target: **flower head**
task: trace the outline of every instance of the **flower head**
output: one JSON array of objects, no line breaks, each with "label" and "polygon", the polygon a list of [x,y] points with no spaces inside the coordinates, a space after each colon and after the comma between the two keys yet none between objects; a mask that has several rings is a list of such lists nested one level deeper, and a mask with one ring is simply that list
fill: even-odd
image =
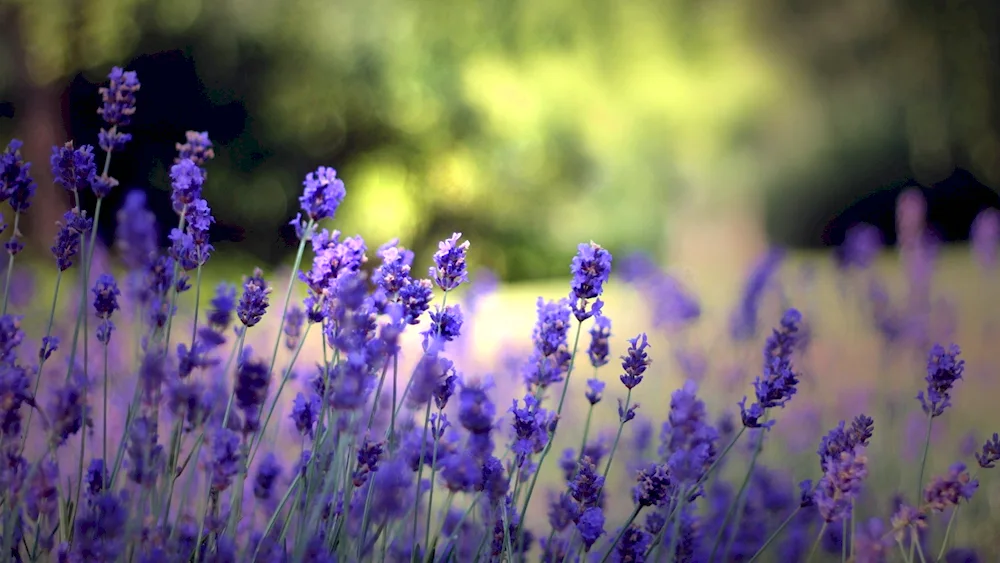
[{"label": "flower head", "polygon": [[172,191],[171,198],[174,211],[179,214],[184,212],[186,206],[201,198],[202,188],[205,180],[204,171],[192,159],[184,159],[171,166],[170,173]]},{"label": "flower head", "polygon": [[75,208],[66,212],[63,217],[63,222],[57,235],[55,244],[51,249],[60,271],[64,271],[72,265],[72,259],[79,249],[82,235],[88,232],[92,226],[92,221]]},{"label": "flower head", "polygon": [[108,274],[101,274],[92,290],[94,297],[93,305],[98,318],[107,319],[119,308],[118,301],[118,297],[121,293],[112,275]]},{"label": "flower head", "polygon": [[207,466],[210,473],[210,485],[212,490],[218,492],[224,491],[231,485],[233,477],[238,473],[242,460],[242,454],[240,450],[240,437],[229,429],[221,428],[212,436],[208,454],[208,461]]},{"label": "flower head", "polygon": [[978,480],[972,478],[966,468],[965,464],[959,462],[952,465],[946,475],[936,477],[924,488],[924,501],[935,511],[941,512],[950,507],[957,507],[960,500],[964,499],[968,501],[977,489],[979,484]]},{"label": "flower head", "polygon": [[282,468],[276,456],[272,452],[268,452],[264,457],[258,467],[253,489],[255,497],[262,500],[269,500],[272,496],[275,483],[281,475]]},{"label": "flower head", "polygon": [[36,187],[35,183],[30,175],[31,164],[24,161],[20,152],[23,143],[17,139],[12,139],[0,157],[0,201],[8,200],[13,210],[19,212],[27,210],[31,203]]},{"label": "flower head", "polygon": [[404,286],[410,282],[410,271],[414,256],[413,252],[399,246],[398,239],[393,239],[378,249],[377,254],[382,261],[381,265],[376,268],[373,276],[375,284],[389,296],[397,295]]},{"label": "flower head", "polygon": [[961,379],[964,371],[964,360],[959,360],[960,348],[953,344],[947,350],[939,345],[934,345],[929,354],[926,380],[927,386],[926,394],[922,391],[918,393],[917,398],[920,402],[925,413],[932,417],[940,416],[950,404],[950,392],[956,381]]},{"label": "flower head", "polygon": [[175,159],[175,164],[187,158],[199,166],[204,166],[204,164],[215,156],[212,143],[210,139],[207,131],[199,132],[189,130],[185,132],[185,143],[176,143],[175,147],[179,155]]},{"label": "flower head", "polygon": [[424,338],[425,348],[431,340],[438,338],[446,342],[451,342],[460,336],[463,319],[461,308],[457,305],[448,305],[443,309],[439,308],[430,314],[430,326],[424,334]]},{"label": "flower head", "polygon": [[87,392],[85,379],[75,375],[70,377],[66,383],[54,391],[54,396],[49,408],[49,417],[51,438],[56,445],[62,445],[85,426],[90,427],[92,423],[90,416],[90,408],[87,404],[86,396]]},{"label": "flower head", "polygon": [[878,228],[866,223],[862,223],[851,227],[847,231],[843,245],[838,249],[837,258],[838,266],[844,270],[855,268],[862,270],[868,269],[877,257],[882,247],[882,241],[881,234]]},{"label": "flower head", "polygon": [[571,357],[568,347],[567,336],[569,329],[571,308],[566,300],[547,301],[540,297],[537,301],[537,320],[532,334],[533,350],[525,369],[525,378],[528,384],[544,388],[561,381],[564,373],[568,368]]},{"label": "flower head", "polygon": [[605,481],[604,477],[598,474],[594,461],[588,456],[583,456],[578,465],[576,473],[570,481],[568,486],[571,497],[583,507],[600,507],[603,503],[603,490]]},{"label": "flower head", "polygon": [[601,401],[606,383],[596,378],[587,379],[588,390],[586,392],[586,398],[591,405],[595,405]]},{"label": "flower head", "polygon": [[589,358],[593,367],[598,368],[608,363],[607,359],[610,352],[609,347],[609,339],[611,335],[611,319],[605,316],[601,315],[595,317],[594,323],[590,330],[591,342],[588,351]]},{"label": "flower head", "polygon": [[302,393],[298,393],[294,399],[292,412],[290,416],[295,423],[296,428],[300,434],[306,437],[313,438],[314,428],[319,418],[321,406],[320,396],[311,393],[308,397]]},{"label": "flower head", "polygon": [[767,339],[763,351],[764,358],[762,375],[755,378],[754,385],[756,397],[756,402],[747,409],[745,396],[740,405],[744,426],[752,428],[760,427],[769,429],[773,424],[773,420],[765,423],[759,422],[768,408],[783,407],[796,392],[799,375],[794,369],[791,359],[792,351],[799,343],[802,318],[801,313],[795,309],[788,309],[782,317],[779,328],[774,329],[771,336]]},{"label": "flower head", "polygon": [[554,415],[541,407],[533,395],[529,394],[524,397],[525,406],[520,409],[518,400],[514,399],[510,411],[513,415],[512,425],[514,432],[514,442],[511,450],[517,455],[518,465],[522,465],[527,458],[534,453],[540,453],[545,447],[549,440],[548,427],[552,420]]},{"label": "flower head", "polygon": [[243,355],[237,368],[236,381],[234,392],[236,404],[244,413],[246,417],[244,431],[249,433],[258,430],[260,411],[266,399],[271,378],[271,374],[266,360],[253,358],[253,349],[247,345],[243,350]]},{"label": "flower head", "polygon": [[688,382],[671,395],[669,418],[662,426],[660,455],[668,464],[676,480],[680,482],[698,482],[715,461],[717,454],[718,431],[708,422],[708,414],[704,402],[696,397],[697,386],[692,382]]},{"label": "flower head", "polygon": [[577,530],[579,531],[584,544],[585,551],[589,551],[598,538],[605,533],[604,528],[605,519],[602,508],[592,507],[585,510],[579,518],[577,525]]},{"label": "flower head", "polygon": [[578,246],[578,252],[571,262],[570,269],[573,276],[571,283],[571,304],[576,318],[581,322],[594,314],[594,309],[587,311],[587,301],[600,296],[603,292],[603,285],[607,282],[610,275],[612,258],[610,252],[594,242],[582,243]]},{"label": "flower head", "polygon": [[55,184],[71,192],[81,192],[91,188],[96,176],[96,168],[92,145],[86,145],[75,149],[73,142],[69,141],[63,146],[53,146],[50,161]]},{"label": "flower head", "polygon": [[119,151],[124,149],[125,144],[131,140],[131,135],[119,131],[119,126],[128,126],[136,110],[135,92],[139,90],[141,85],[137,78],[136,72],[125,71],[118,67],[114,67],[109,75],[109,86],[98,89],[104,104],[96,111],[111,128],[109,130],[101,129],[99,135],[99,144],[105,152]]},{"label": "flower head", "polygon": [[647,337],[645,333],[640,333],[638,336],[629,340],[630,346],[627,351],[626,355],[622,356],[622,367],[625,373],[620,376],[621,381],[628,389],[632,389],[642,381],[644,373],[651,362],[646,353],[646,349],[648,345]]},{"label": "flower head", "polygon": [[730,333],[733,340],[743,341],[752,338],[757,332],[759,307],[763,297],[784,260],[784,250],[774,248],[770,250],[758,260],[745,283],[739,304],[732,314],[730,321]]},{"label": "flower head", "polygon": [[158,240],[159,236],[154,214],[146,207],[146,194],[141,190],[132,190],[126,195],[124,204],[117,215],[116,245],[127,267],[132,270],[139,269],[148,265],[155,255],[159,244]]},{"label": "flower head", "polygon": [[823,476],[818,482],[812,498],[818,508],[820,513],[827,522],[839,522],[849,516],[851,506],[860,491],[863,481],[867,475],[867,459],[864,453],[864,446],[859,444],[848,450],[839,451],[835,456],[831,450],[821,462],[824,469]]},{"label": "flower head", "polygon": [[1000,435],[994,433],[991,439],[989,439],[983,444],[981,453],[976,451],[975,456],[978,463],[981,468],[991,468],[995,467],[996,462],[1000,460]]},{"label": "flower head", "polygon": [[469,282],[466,261],[466,256],[470,245],[469,241],[458,243],[462,235],[461,233],[454,233],[451,237],[439,243],[439,250],[433,255],[434,266],[430,268],[429,275],[443,291],[449,291],[454,289],[464,282]]},{"label": "flower head", "polygon": [[292,305],[288,310],[286,314],[284,329],[285,338],[285,346],[289,351],[293,351],[298,347],[302,334],[302,328],[306,319],[306,315],[302,308],[296,305]]},{"label": "flower head", "polygon": [[255,268],[252,275],[244,279],[243,292],[236,310],[238,318],[247,327],[252,327],[260,321],[269,306],[269,296],[271,289],[263,277],[263,273],[259,268]]},{"label": "flower head", "polygon": [[641,563],[647,560],[645,554],[652,540],[651,536],[640,527],[632,523],[622,535],[621,540],[613,547],[612,560],[615,563]]},{"label": "flower head", "polygon": [[668,466],[664,464],[652,464],[639,472],[637,478],[637,484],[633,489],[633,499],[639,506],[662,506],[667,502],[675,485],[673,477]]},{"label": "flower head", "polygon": [[322,166],[315,171],[307,174],[303,183],[304,188],[299,200],[303,212],[310,220],[318,222],[324,219],[332,218],[346,195],[346,191],[343,181],[338,178],[335,169]]}]

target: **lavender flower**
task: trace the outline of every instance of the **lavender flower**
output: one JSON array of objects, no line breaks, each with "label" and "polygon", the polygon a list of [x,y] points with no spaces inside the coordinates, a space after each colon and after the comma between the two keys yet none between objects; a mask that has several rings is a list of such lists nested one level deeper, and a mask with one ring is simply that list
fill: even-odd
[{"label": "lavender flower", "polygon": [[373,279],[376,285],[391,297],[397,295],[404,286],[411,281],[410,272],[414,256],[413,252],[399,246],[399,239],[393,239],[379,248],[376,254],[383,262],[375,269]]},{"label": "lavender flower", "polygon": [[662,426],[660,456],[668,464],[674,477],[678,482],[691,483],[699,481],[715,460],[717,455],[718,432],[708,421],[708,414],[704,403],[696,397],[697,386],[690,381],[671,395],[669,419]]},{"label": "lavender flower", "polygon": [[772,279],[776,274],[784,259],[784,252],[779,249],[770,249],[755,265],[745,283],[739,304],[732,314],[730,321],[730,334],[734,340],[742,341],[752,338],[757,332],[759,309],[762,298]]},{"label": "lavender flower", "polygon": [[243,355],[237,368],[236,381],[234,392],[237,406],[244,411],[246,418],[244,422],[244,432],[249,433],[258,431],[260,411],[266,399],[271,378],[271,374],[266,360],[253,360],[253,350],[248,346],[243,349]]},{"label": "lavender flower", "polygon": [[591,342],[587,352],[593,367],[598,368],[606,364],[609,353],[609,339],[611,335],[611,319],[605,316],[601,315],[595,317],[594,323],[590,330]]},{"label": "lavender flower", "polygon": [[106,345],[109,342],[114,326],[110,319],[114,311],[119,310],[118,297],[121,293],[113,277],[109,274],[101,274],[92,291],[95,297],[93,304],[96,314],[102,321],[98,327],[98,340]]},{"label": "lavender flower", "polygon": [[90,416],[90,409],[86,401],[86,383],[82,377],[75,375],[70,377],[64,385],[56,389],[50,406],[48,419],[50,424],[51,439],[56,446],[60,446],[66,442],[70,436],[74,435],[85,426],[90,427],[92,423]]},{"label": "lavender flower", "polygon": [[95,176],[91,185],[91,190],[97,198],[106,198],[119,184],[118,180],[112,177],[105,175],[101,175],[99,176]]},{"label": "lavender flower", "polygon": [[92,146],[86,145],[75,150],[73,142],[69,141],[63,146],[53,146],[50,161],[54,182],[68,191],[77,193],[91,188],[96,176],[96,168]]},{"label": "lavender flower", "polygon": [[933,511],[941,512],[950,507],[957,507],[960,500],[964,499],[968,501],[978,488],[979,482],[971,477],[964,464],[959,462],[952,465],[946,475],[936,477],[924,488],[924,502],[928,504]]},{"label": "lavender flower", "polygon": [[636,337],[629,340],[630,346],[627,351],[626,355],[622,356],[622,367],[625,373],[620,376],[621,381],[628,389],[632,389],[642,381],[644,372],[651,362],[645,351],[648,346],[647,338],[645,333],[641,333]]},{"label": "lavender flower", "polygon": [[268,452],[264,457],[257,469],[257,473],[254,482],[254,496],[261,500],[269,500],[273,495],[274,484],[281,475],[282,468],[273,452]]},{"label": "lavender flower", "polygon": [[986,271],[991,271],[995,268],[997,260],[997,250],[1000,245],[1000,210],[991,207],[980,212],[976,217],[971,227],[970,238],[975,256],[981,267]]},{"label": "lavender flower", "polygon": [[861,223],[847,230],[843,245],[838,249],[837,258],[838,266],[845,271],[854,268],[861,270],[867,270],[878,256],[882,246],[881,234],[878,228],[865,223]]},{"label": "lavender flower", "polygon": [[31,385],[27,372],[24,368],[5,361],[0,367],[0,432],[9,439],[20,434],[22,426],[21,407],[25,404],[30,404],[34,402],[29,391]]},{"label": "lavender flower", "polygon": [[625,531],[618,543],[612,547],[612,561],[615,563],[642,563],[646,561],[645,553],[649,546],[652,540],[650,535],[636,525],[632,524]]},{"label": "lavender flower", "polygon": [[529,385],[544,388],[561,381],[571,359],[571,355],[568,349],[567,337],[571,309],[565,300],[555,301],[546,301],[539,296],[537,303],[537,318],[532,337],[534,346],[532,354],[525,368],[525,379]]},{"label": "lavender flower", "polygon": [[603,492],[605,481],[604,477],[598,474],[594,461],[588,456],[584,456],[580,461],[576,472],[568,486],[572,498],[584,508],[599,507],[603,504]]},{"label": "lavender flower", "polygon": [[941,345],[934,345],[929,354],[926,380],[927,384],[926,396],[923,390],[917,394],[917,398],[920,402],[925,413],[932,417],[940,416],[950,404],[950,392],[956,381],[961,378],[964,370],[964,361],[957,358],[961,351],[957,345],[952,344],[946,351]]},{"label": "lavender flower", "polygon": [[158,439],[158,423],[150,417],[140,416],[135,419],[129,430],[129,436],[126,453],[126,465],[129,479],[137,484],[145,486],[152,486],[155,482],[164,463],[163,447],[157,443]]},{"label": "lavender flower", "polygon": [[232,316],[236,306],[236,286],[223,282],[217,286],[215,295],[210,303],[212,308],[208,311],[208,322],[215,331],[221,335],[229,326],[232,321]]},{"label": "lavender flower", "polygon": [[603,395],[603,391],[606,385],[603,381],[595,378],[587,379],[588,390],[586,392],[586,398],[591,405],[595,405],[601,401]]},{"label": "lavender flower", "polygon": [[519,467],[523,465],[526,459],[534,453],[540,453],[545,447],[549,439],[548,427],[553,418],[553,414],[543,409],[533,395],[528,394],[524,398],[525,408],[519,408],[519,402],[515,398],[510,411],[513,415],[514,442],[511,449],[517,457]]},{"label": "lavender flower", "polygon": [[346,195],[346,190],[343,182],[338,177],[335,169],[321,166],[315,171],[307,174],[303,183],[304,188],[303,193],[299,200],[302,210],[310,220],[315,222],[334,217],[336,211]]},{"label": "lavender flower", "polygon": [[[818,507],[820,513],[827,522],[838,522],[849,516],[851,505],[859,493],[863,481],[867,474],[867,459],[864,454],[865,435],[870,436],[868,431],[844,433],[842,423],[823,439],[819,452],[821,467],[825,473],[817,484],[812,499]],[[867,420],[862,419],[858,426],[867,426]]]},{"label": "lavender flower", "polygon": [[463,234],[455,232],[451,237],[439,243],[439,250],[433,255],[434,266],[430,268],[429,275],[443,291],[448,292],[458,287],[462,282],[469,282],[466,261],[466,257],[470,243],[466,241],[460,244],[458,242]]},{"label": "lavender flower", "polygon": [[604,528],[605,518],[603,512],[600,508],[593,507],[585,510],[577,523],[577,530],[579,531],[584,544],[585,551],[588,552],[599,537],[605,533]]},{"label": "lavender flower", "polygon": [[175,159],[175,164],[186,159],[190,160],[199,166],[203,166],[208,161],[214,158],[213,144],[210,139],[207,131],[199,132],[189,130],[185,132],[185,143],[176,143],[175,148],[179,154]]},{"label": "lavender flower", "polygon": [[30,175],[31,164],[24,161],[19,150],[23,144],[20,140],[12,139],[4,152],[0,157],[0,201],[8,200],[14,212],[22,212],[29,208],[37,186]]},{"label": "lavender flower", "polygon": [[127,267],[133,270],[143,268],[151,262],[158,248],[158,231],[155,219],[155,215],[146,208],[146,194],[140,190],[132,190],[126,195],[124,204],[117,215],[116,245]]},{"label": "lavender flower", "polygon": [[185,212],[186,206],[201,198],[202,189],[205,179],[203,170],[190,159],[184,159],[171,166],[170,173],[172,191],[171,196],[174,211],[179,214]]},{"label": "lavender flower", "polygon": [[982,452],[975,452],[975,457],[978,463],[981,468],[991,468],[995,467],[996,462],[1000,460],[1000,435],[994,433],[991,439],[987,440],[982,447]]},{"label": "lavender flower", "polygon": [[795,309],[789,309],[783,316],[780,325],[766,341],[763,352],[764,357],[763,374],[755,379],[754,384],[757,402],[746,408],[746,397],[739,403],[744,426],[751,428],[770,428],[774,421],[763,422],[759,420],[769,408],[784,407],[795,393],[799,375],[795,372],[791,360],[792,351],[797,346],[800,336],[801,314]]},{"label": "lavender flower", "polygon": [[60,271],[64,271],[72,265],[72,259],[79,249],[82,234],[89,232],[93,221],[75,208],[66,212],[63,217],[63,222],[57,235],[55,244],[51,249]]},{"label": "lavender flower", "polygon": [[263,273],[259,268],[255,268],[252,275],[244,279],[243,292],[236,310],[238,318],[248,328],[258,324],[265,313],[269,304],[269,296],[271,289],[263,277]]},{"label": "lavender flower", "polygon": [[407,324],[412,325],[418,324],[423,313],[427,311],[433,294],[432,284],[430,280],[422,279],[420,280],[413,280],[404,284],[399,291],[399,299],[404,308],[404,318]]},{"label": "lavender flower", "polygon": [[453,341],[460,336],[463,319],[462,312],[459,305],[448,305],[443,310],[439,308],[430,314],[431,323],[429,329],[424,334],[425,349],[431,339],[439,338],[445,342],[449,342]]},{"label": "lavender flower", "polygon": [[219,492],[226,490],[231,484],[233,478],[237,473],[242,462],[242,455],[240,451],[240,439],[234,432],[223,428],[216,431],[209,444],[208,459],[206,465],[209,472],[210,484],[212,491]]},{"label": "lavender flower", "polygon": [[293,351],[298,347],[302,334],[302,329],[306,319],[305,312],[298,305],[292,305],[288,310],[286,314],[284,329],[285,338],[285,346],[289,351]]},{"label": "lavender flower", "polygon": [[675,482],[668,466],[664,464],[651,464],[639,472],[637,479],[637,483],[633,489],[633,501],[640,506],[663,506],[668,500],[675,486]]},{"label": "lavender flower", "polygon": [[298,393],[294,400],[292,412],[290,416],[295,423],[296,428],[301,435],[306,437],[313,438],[314,428],[319,418],[321,406],[320,397],[314,394],[310,394],[308,398],[302,393]]},{"label": "lavender flower", "polygon": [[106,492],[94,497],[85,507],[81,507],[81,513],[74,523],[74,539],[68,559],[73,563],[94,562],[107,562],[116,561],[124,551],[128,518],[126,504],[121,497],[110,492]]},{"label": "lavender flower", "polygon": [[587,301],[599,297],[603,292],[603,285],[607,282],[610,275],[612,258],[611,254],[597,243],[581,243],[578,247],[578,252],[571,262],[570,269],[573,276],[571,283],[570,301],[575,317],[581,322],[600,311],[600,299],[596,302],[591,310],[587,311]]},{"label": "lavender flower", "polygon": [[118,126],[128,126],[136,110],[135,92],[139,90],[141,86],[134,71],[129,72],[115,66],[108,76],[110,85],[99,89],[103,104],[97,111],[106,123],[112,126],[110,130],[101,129],[99,136],[100,145],[107,153],[116,150],[121,151],[127,142],[131,140],[131,135],[118,132]]}]

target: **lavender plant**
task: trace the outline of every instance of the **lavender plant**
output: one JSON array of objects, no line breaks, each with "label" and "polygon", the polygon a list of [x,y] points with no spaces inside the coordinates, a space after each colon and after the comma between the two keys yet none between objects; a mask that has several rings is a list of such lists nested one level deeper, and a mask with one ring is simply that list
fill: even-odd
[{"label": "lavender plant", "polygon": [[[112,155],[132,139],[124,129],[136,110],[137,75],[115,67],[101,93],[103,169],[98,171],[93,146],[69,143],[52,148],[53,181],[75,195],[51,250],[56,263],[53,300],[37,354],[28,352],[21,316],[7,313],[13,259],[23,248],[17,223],[30,206],[35,185],[15,139],[0,158],[0,196],[15,212],[0,328],[0,495],[3,557],[13,561],[101,561],[267,562],[401,561],[431,563],[462,561],[809,561],[822,556],[860,562],[885,562],[896,553],[907,563],[933,558],[928,531],[939,513],[949,514],[934,561],[975,560],[967,548],[948,551],[959,510],[974,497],[980,482],[961,461],[925,483],[932,422],[945,413],[965,366],[956,346],[930,348],[925,390],[916,396],[929,424],[917,476],[920,495],[901,499],[888,515],[865,499],[879,492],[866,481],[879,452],[870,452],[876,421],[862,413],[821,438],[812,478],[795,484],[786,473],[764,465],[762,455],[804,375],[802,356],[809,335],[802,313],[789,307],[762,346],[763,361],[748,396],[737,403],[739,418],[713,418],[694,380],[672,393],[655,458],[646,458],[654,428],[645,417],[639,425],[634,391],[651,373],[653,347],[646,332],[630,339],[616,374],[625,391],[605,383],[612,346],[611,319],[603,314],[604,287],[612,281],[612,255],[595,242],[581,244],[570,262],[570,293],[563,300],[539,298],[531,348],[518,373],[525,389],[501,412],[494,377],[460,373],[458,340],[467,322],[455,293],[468,281],[469,244],[458,232],[440,243],[426,280],[412,277],[414,254],[393,240],[377,248],[378,267],[368,270],[366,241],[329,229],[348,191],[334,169],[322,166],[306,175],[293,227],[300,240],[281,304],[271,302],[276,283],[258,268],[238,286],[222,282],[202,308],[202,275],[214,250],[208,233],[214,218],[202,192],[214,150],[207,132],[187,132],[170,169],[171,199],[178,223],[161,249],[142,193],[129,193],[118,216],[117,245],[125,276],[104,272],[88,288],[102,201],[118,184],[108,173]],[[631,261],[629,277],[658,298],[657,320],[674,335],[703,316],[700,303],[677,281],[648,262]],[[783,254],[772,250],[752,273],[728,329],[734,341],[751,340],[761,317],[761,296],[775,283]],[[589,323],[587,415],[578,439],[566,408],[584,325]],[[75,265],[80,273],[82,299],[93,296],[69,328],[55,323],[62,278]],[[557,437],[568,433],[579,449],[567,448],[558,464],[563,481],[540,480]],[[424,325],[406,388],[399,389],[405,332]],[[595,414],[606,410],[605,394],[618,395],[615,438],[591,431]],[[865,268],[876,258],[869,229],[853,235],[850,264]],[[102,379],[100,392],[90,372],[88,317],[96,317]],[[995,433],[974,456],[978,472],[1000,462],[1000,441]],[[320,362],[305,369],[297,364],[308,341],[322,349]],[[92,214],[81,207],[80,192],[89,189],[98,197]],[[66,374],[50,383],[46,362],[64,362]],[[194,289],[191,316],[181,316],[180,295]],[[735,446],[748,428],[752,441],[746,461]],[[615,464],[637,469],[623,487]],[[625,519],[611,509],[619,499],[632,506]],[[539,484],[548,489],[545,509],[534,497]],[[86,440],[99,419],[100,447]],[[61,349],[56,329],[64,329],[72,344]],[[738,478],[730,484],[723,469],[735,465]],[[313,251],[309,269],[300,269],[308,246]]]}]

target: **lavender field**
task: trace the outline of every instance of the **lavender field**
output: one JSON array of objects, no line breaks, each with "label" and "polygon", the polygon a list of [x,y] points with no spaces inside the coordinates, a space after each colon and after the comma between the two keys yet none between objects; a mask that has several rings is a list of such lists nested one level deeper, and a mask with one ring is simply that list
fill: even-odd
[{"label": "lavender field", "polygon": [[[78,205],[66,211],[49,257],[23,257],[18,220],[31,209],[36,184],[14,140],[0,158],[0,194],[15,218],[3,233],[8,254],[0,331],[2,553],[12,561],[422,561],[857,561],[995,561],[1000,559],[1000,482],[993,476],[1000,457],[998,269],[1000,213],[987,209],[975,222],[972,248],[940,246],[928,232],[926,204],[918,192],[904,192],[897,205],[898,247],[884,248],[872,229],[857,225],[834,256],[768,250],[750,265],[713,260],[663,265],[641,254],[615,256],[595,241],[565,249],[565,278],[542,283],[499,285],[487,270],[468,271],[477,244],[458,233],[440,243],[429,272],[417,269],[405,241],[368,241],[337,230],[337,208],[351,195],[350,182],[325,165],[306,173],[299,208],[290,220],[300,242],[293,267],[270,272],[217,254],[207,233],[215,218],[201,188],[213,181],[210,131],[179,138],[169,180],[177,224],[161,249],[143,195],[129,193],[121,210],[101,207],[113,189],[117,154],[130,142],[129,119],[141,106],[140,76],[116,67],[95,105],[106,125],[99,137],[53,147],[50,165],[57,185],[71,193]],[[115,245],[96,245],[92,219],[108,212],[117,215]],[[98,197],[94,210],[79,205],[83,191]]]}]

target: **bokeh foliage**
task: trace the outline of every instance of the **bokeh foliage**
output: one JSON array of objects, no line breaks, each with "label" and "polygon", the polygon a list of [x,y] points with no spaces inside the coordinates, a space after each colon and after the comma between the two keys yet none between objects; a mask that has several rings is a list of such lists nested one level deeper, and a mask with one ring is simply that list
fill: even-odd
[{"label": "bokeh foliage", "polygon": [[[837,190],[870,191],[882,177],[868,174],[859,163],[877,162],[889,177],[902,172],[930,182],[959,165],[995,187],[1000,181],[996,96],[997,9],[987,2],[927,4],[904,0],[853,0],[823,7],[791,0],[740,2],[570,0],[489,2],[385,0],[233,0],[222,2],[195,0],[0,0],[5,38],[0,54],[0,91],[24,95],[25,89],[63,83],[79,72],[96,84],[110,64],[125,64],[138,55],[179,48],[193,62],[212,104],[242,103],[248,115],[241,132],[223,140],[206,193],[222,221],[272,233],[290,217],[303,173],[322,163],[337,167],[352,193],[339,217],[342,230],[362,233],[374,246],[395,235],[422,252],[453,229],[463,230],[482,247],[478,255],[508,280],[562,273],[565,250],[578,240],[596,238],[610,248],[664,250],[670,221],[682,213],[712,219],[720,207],[759,211],[763,194],[779,209],[793,206],[786,194]],[[283,245],[271,233],[252,236],[254,253],[270,258],[284,256]],[[165,182],[164,171],[150,176],[154,185]]]}]

